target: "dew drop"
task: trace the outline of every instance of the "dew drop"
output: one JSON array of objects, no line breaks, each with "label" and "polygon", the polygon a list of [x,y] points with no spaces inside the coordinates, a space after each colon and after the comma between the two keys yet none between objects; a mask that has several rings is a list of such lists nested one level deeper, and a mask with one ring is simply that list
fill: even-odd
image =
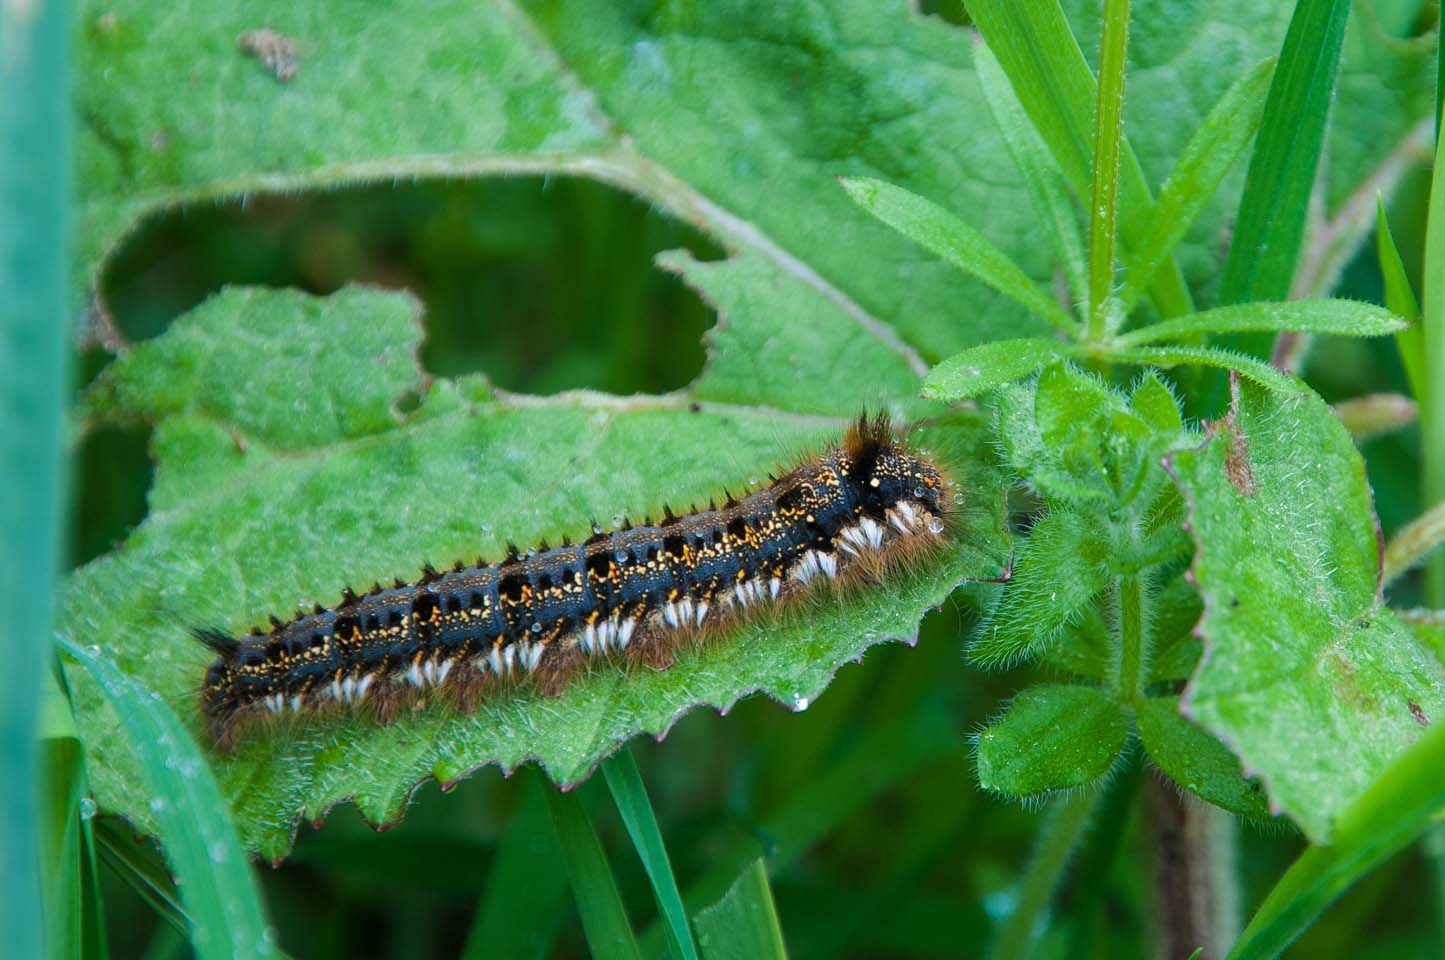
[{"label": "dew drop", "polygon": [[166,807],[166,803],[164,798],[158,796],[153,798],[149,801],[148,806],[152,813],[158,814],[164,811]]},{"label": "dew drop", "polygon": [[626,561],[628,557],[628,552],[620,549],[614,552],[614,557],[617,562],[621,563]]},{"label": "dew drop", "polygon": [[938,534],[942,533],[944,529],[944,523],[941,518],[935,516],[928,519],[927,528],[931,534]]},{"label": "dew drop", "polygon": [[540,633],[542,629],[542,626],[540,622],[534,622],[531,626],[531,632],[536,633]]},{"label": "dew drop", "polygon": [[93,657],[98,657],[101,653],[100,647],[95,644],[90,644],[85,648],[87,653],[88,654]]},{"label": "dew drop", "polygon": [[216,863],[225,863],[229,858],[229,850],[225,843],[217,840],[209,845],[208,852],[211,860]]},{"label": "dew drop", "polygon": [[926,495],[926,491],[924,487],[920,486],[913,487],[912,493],[914,498],[922,500]]},{"label": "dew drop", "polygon": [[82,797],[79,802],[79,814],[82,820],[89,821],[96,815],[97,809],[97,805],[93,798],[89,797]]},{"label": "dew drop", "polygon": [[621,514],[615,514],[612,518],[612,525],[615,527],[621,527],[625,521],[625,517]]}]

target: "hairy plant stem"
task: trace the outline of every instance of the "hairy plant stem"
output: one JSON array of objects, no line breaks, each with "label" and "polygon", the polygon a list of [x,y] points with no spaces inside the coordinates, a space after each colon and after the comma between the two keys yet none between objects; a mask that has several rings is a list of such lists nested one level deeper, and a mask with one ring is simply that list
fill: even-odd
[{"label": "hairy plant stem", "polygon": [[1146,661],[1147,626],[1146,617],[1148,574],[1146,570],[1118,578],[1117,589],[1119,645],[1118,669],[1115,679],[1116,690],[1121,702],[1134,703],[1141,694],[1143,668]]},{"label": "hairy plant stem", "polygon": [[1196,948],[1203,948],[1201,960],[1221,959],[1239,934],[1238,885],[1236,879],[1236,826],[1230,814],[1181,794],[1176,786],[1157,775],[1146,777],[1145,796],[1154,862],[1153,877],[1157,915],[1157,955],[1160,959],[1189,957]]},{"label": "hairy plant stem", "polygon": [[1019,883],[1015,909],[1001,922],[988,954],[991,960],[1019,960],[1030,956],[1035,932],[1041,926],[1070,861],[1103,794],[1099,791],[1089,791],[1058,798],[1051,803],[1037,834],[1032,859]]}]

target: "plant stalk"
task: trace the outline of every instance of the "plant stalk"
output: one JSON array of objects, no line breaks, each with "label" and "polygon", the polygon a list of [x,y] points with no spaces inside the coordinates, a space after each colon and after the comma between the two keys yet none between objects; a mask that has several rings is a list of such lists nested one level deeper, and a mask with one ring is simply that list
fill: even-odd
[{"label": "plant stalk", "polygon": [[1156,955],[1161,958],[1185,958],[1201,947],[1200,960],[1220,960],[1239,933],[1239,903],[1236,873],[1236,827],[1229,814],[1181,794],[1177,787],[1156,774],[1147,777],[1145,792],[1154,861],[1153,879],[1158,923]]},{"label": "plant stalk", "polygon": [[1148,570],[1120,577],[1117,584],[1119,645],[1118,671],[1116,677],[1116,688],[1121,701],[1128,703],[1136,701],[1141,694],[1144,663],[1146,659],[1146,598]]},{"label": "plant stalk", "polygon": [[1125,67],[1131,0],[1106,0],[1101,45],[1095,133],[1090,223],[1089,304],[1088,336],[1091,342],[1103,342],[1110,332],[1108,299],[1112,296],[1114,282],[1120,151],[1122,138]]},{"label": "plant stalk", "polygon": [[988,955],[993,960],[1021,960],[1030,956],[1035,934],[1046,918],[1049,906],[1098,803],[1103,792],[1087,791],[1054,800],[1040,825],[1031,861],[1019,885],[1015,909],[1002,921]]}]

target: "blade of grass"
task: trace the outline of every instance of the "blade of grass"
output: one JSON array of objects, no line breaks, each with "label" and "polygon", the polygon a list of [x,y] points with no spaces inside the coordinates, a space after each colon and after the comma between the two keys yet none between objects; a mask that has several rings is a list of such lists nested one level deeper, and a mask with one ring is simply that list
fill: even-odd
[{"label": "blade of grass", "polygon": [[[1254,300],[1283,300],[1288,296],[1297,266],[1339,62],[1342,40],[1349,10],[1349,0],[1297,0],[1266,101],[1248,171],[1221,284],[1220,303],[1228,305]],[[1258,334],[1235,337],[1229,345],[1261,357],[1269,347],[1268,338]]]},{"label": "blade of grass", "polygon": [[698,953],[688,926],[687,917],[657,821],[635,760],[628,745],[624,745],[618,752],[602,763],[602,771],[615,805],[648,875],[659,910],[670,932],[673,950],[684,960],[697,960]]},{"label": "blade of grass", "polygon": [[[1437,140],[1427,221],[1422,286],[1421,324],[1424,340],[1426,396],[1421,400],[1421,417],[1423,464],[1422,501],[1428,507],[1445,501],[1445,389],[1440,388],[1445,382],[1445,150],[1440,146],[1445,140]],[[1426,565],[1426,585],[1427,603],[1438,608],[1445,605],[1445,555],[1436,553]]]},{"label": "blade of grass", "polygon": [[1083,303],[1088,296],[1087,262],[1076,214],[1067,187],[1056,164],[1025,113],[995,56],[986,44],[977,41],[974,45],[975,67],[985,102],[1004,141],[1005,145],[1029,192],[1034,206],[1053,244],[1075,302]]},{"label": "blade of grass", "polygon": [[62,641],[62,650],[92,676],[114,709],[138,759],[150,793],[168,860],[190,919],[190,940],[199,958],[276,956],[255,882],[218,787],[203,756],[174,713],[158,696],[118,669],[95,648],[84,648]]},{"label": "blade of grass", "polygon": [[[969,13],[1009,79],[1013,89],[1078,197],[1090,196],[1094,106],[1097,94],[1095,80],[1057,0],[970,0]],[[1140,164],[1125,138],[1121,144],[1119,195],[1120,240],[1130,250],[1142,241],[1146,215],[1153,201]],[[1194,308],[1178,264],[1171,262],[1157,271],[1150,289],[1152,301],[1160,314],[1166,317],[1187,314]]]},{"label": "blade of grass", "polygon": [[93,802],[88,800],[83,751],[68,700],[52,673],[45,673],[39,732],[45,793],[40,811],[40,826],[47,946],[49,957],[99,957],[105,955],[105,943],[100,926],[100,908],[95,883],[95,862],[92,826]]},{"label": "blade of grass", "polygon": [[1307,848],[1268,894],[1229,955],[1232,960],[1276,957],[1306,929],[1324,910],[1360,878],[1413,840],[1445,806],[1445,779],[1438,774],[1445,765],[1445,725],[1436,723],[1386,769],[1385,773],[1339,817],[1329,846]]},{"label": "blade of grass", "polygon": [[1204,334],[1219,334],[1246,331],[1299,331],[1312,333],[1367,337],[1397,333],[1405,328],[1407,321],[1388,310],[1366,302],[1337,299],[1322,299],[1281,302],[1261,301],[1219,308],[1165,321],[1120,335],[1116,342],[1124,346],[1134,346]]},{"label": "blade of grass", "polygon": [[1136,306],[1162,263],[1171,255],[1258,128],[1275,63],[1273,58],[1260,62],[1238,79],[1223,95],[1185,147],[1159,194],[1158,199],[1146,214],[1142,237],[1127,259],[1120,298],[1125,316]]},{"label": "blade of grass", "polygon": [[1425,403],[1424,393],[1428,385],[1425,376],[1425,346],[1423,324],[1416,323],[1419,317],[1419,307],[1391,232],[1381,196],[1377,193],[1378,230],[1377,235],[1377,255],[1383,278],[1385,303],[1388,309],[1413,324],[1395,335],[1395,341],[1413,395],[1418,403]]},{"label": "blade of grass", "polygon": [[1088,340],[1101,343],[1112,331],[1115,319],[1123,319],[1117,310],[1109,307],[1114,285],[1120,149],[1123,132],[1123,112],[1126,58],[1131,0],[1105,0],[1095,118],[1090,214]]},{"label": "blade of grass", "polygon": [[764,861],[759,858],[751,861],[720,900],[699,912],[695,918],[699,941],[705,960],[783,960],[787,956]]},{"label": "blade of grass", "polygon": [[580,795],[575,791],[566,793],[549,788],[545,792],[553,824],[591,954],[601,960],[641,960],[641,956],[616,883],[590,816]]},{"label": "blade of grass", "polygon": [[174,883],[163,862],[145,844],[144,840],[133,840],[119,821],[109,818],[96,818],[94,831],[101,860],[155,910],[158,916],[184,937],[189,933],[190,923]]},{"label": "blade of grass", "polygon": [[7,465],[0,483],[0,664],[0,802],[0,941],[7,955],[24,960],[41,955],[43,926],[37,838],[39,751],[36,730],[46,660],[62,493],[61,426],[66,334],[65,264],[69,256],[68,219],[69,124],[57,119],[68,117],[70,15],[67,3],[0,4],[0,178],[0,364],[0,462]]},{"label": "blade of grass", "polygon": [[1046,292],[1042,289],[1005,253],[980,233],[941,207],[902,188],[877,180],[865,178],[840,178],[839,182],[850,198],[867,212],[916,243],[1018,303],[1062,330],[1070,332],[1077,328],[1076,321]]},{"label": "blade of grass", "polygon": [[527,766],[517,773],[522,780],[518,804],[512,816],[495,862],[492,866],[477,914],[461,954],[463,960],[484,960],[496,957],[542,960],[551,954],[558,912],[568,887],[564,872],[558,868],[562,862],[543,791],[553,789],[542,783],[535,769]]}]

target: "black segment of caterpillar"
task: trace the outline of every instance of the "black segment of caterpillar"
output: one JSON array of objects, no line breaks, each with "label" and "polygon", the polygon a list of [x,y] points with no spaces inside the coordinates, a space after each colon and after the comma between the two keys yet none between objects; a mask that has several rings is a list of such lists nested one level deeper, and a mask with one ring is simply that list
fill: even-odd
[{"label": "black segment of caterpillar", "polygon": [[585,543],[510,552],[502,563],[427,570],[421,579],[357,595],[348,589],[340,603],[236,638],[213,630],[196,632],[217,654],[199,691],[205,729],[217,750],[231,750],[256,719],[332,709],[364,709],[386,724],[404,707],[433,696],[469,713],[495,685],[523,678],[535,682],[546,696],[561,693],[571,675],[590,661],[617,653],[663,668],[679,644],[716,631],[750,608],[783,605],[817,584],[880,576],[901,560],[942,546],[954,507],[955,485],[943,469],[896,437],[887,418],[864,416],[837,443],[748,495],[714,507],[606,532],[595,526]]}]

